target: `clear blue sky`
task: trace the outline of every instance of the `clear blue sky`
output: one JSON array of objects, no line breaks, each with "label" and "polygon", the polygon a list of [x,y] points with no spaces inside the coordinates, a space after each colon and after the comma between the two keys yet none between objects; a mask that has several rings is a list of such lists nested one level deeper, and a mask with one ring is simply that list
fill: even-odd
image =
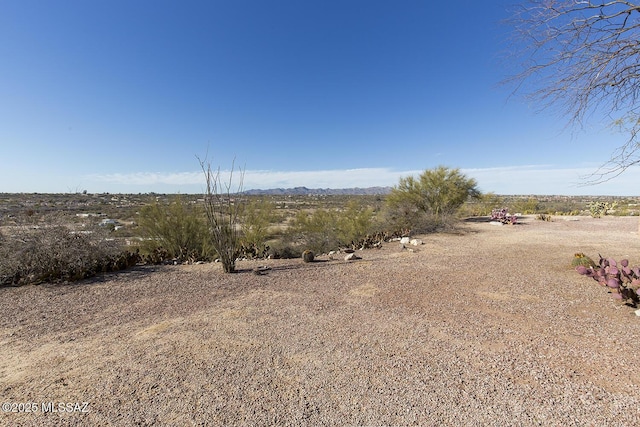
[{"label": "clear blue sky", "polygon": [[550,111],[539,113],[521,97],[510,97],[511,88],[499,85],[502,79],[517,69],[503,59],[509,28],[499,22],[508,16],[507,8],[518,0],[435,2],[420,0],[386,1],[371,0],[311,1],[288,0],[170,1],[5,0],[0,5],[0,192],[145,192],[194,193],[202,191],[204,182],[196,156],[208,156],[213,165],[227,170],[233,160],[246,169],[244,189],[304,186],[312,188],[396,185],[398,178],[440,165],[455,167],[477,180],[481,191],[503,194],[577,194],[640,195],[638,167],[606,185],[578,187],[579,177],[594,171],[625,139],[602,123],[592,123],[583,131],[566,130],[566,120]]}]

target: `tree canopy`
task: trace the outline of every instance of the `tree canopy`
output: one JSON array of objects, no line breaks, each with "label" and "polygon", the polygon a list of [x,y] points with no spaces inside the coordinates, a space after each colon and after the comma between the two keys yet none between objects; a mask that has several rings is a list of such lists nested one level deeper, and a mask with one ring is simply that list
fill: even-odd
[{"label": "tree canopy", "polygon": [[469,197],[477,197],[481,194],[477,187],[476,179],[466,177],[459,169],[453,169],[439,165],[436,169],[425,170],[417,179],[412,176],[401,178],[397,186],[393,188],[387,199],[392,206],[410,205],[419,211],[432,215],[438,220],[455,213]]}]

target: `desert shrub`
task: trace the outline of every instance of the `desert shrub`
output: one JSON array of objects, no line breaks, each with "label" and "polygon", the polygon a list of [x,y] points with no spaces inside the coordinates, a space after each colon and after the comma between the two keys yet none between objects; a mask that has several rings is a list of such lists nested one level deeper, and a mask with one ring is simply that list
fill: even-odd
[{"label": "desert shrub", "polygon": [[393,210],[397,210],[401,213],[396,219],[401,221],[400,225],[414,229],[421,227],[420,221],[426,221],[436,226],[447,225],[453,220],[461,207],[468,199],[480,197],[481,193],[477,188],[477,182],[473,179],[467,177],[457,169],[452,169],[442,166],[433,169],[424,171],[418,178],[411,177],[401,178],[399,184],[395,186],[387,197],[387,203]]},{"label": "desert shrub", "polygon": [[550,222],[553,220],[551,215],[549,214],[541,213],[536,216],[536,220]]},{"label": "desert shrub", "polygon": [[338,221],[338,212],[334,210],[318,209],[312,213],[307,211],[302,211],[298,212],[290,225],[286,238],[301,246],[305,246],[319,253],[324,253],[336,248],[340,243],[338,235],[339,231],[337,223]]},{"label": "desert shrub", "polygon": [[468,199],[463,205],[460,210],[461,215],[468,216],[489,216],[493,210],[499,208],[504,205],[504,198],[499,196],[492,192],[482,194],[478,197]]},{"label": "desert shrub", "polygon": [[117,270],[135,265],[139,258],[137,254],[121,251],[113,241],[107,240],[96,232],[92,234],[74,233],[64,226],[54,225],[55,226],[37,228],[21,227],[14,236],[4,238],[0,247],[0,286],[13,285],[36,284],[47,282],[74,281],[93,276],[101,272]]},{"label": "desert shrub", "polygon": [[526,199],[519,199],[515,200],[511,203],[511,207],[513,211],[518,213],[525,214],[534,214],[538,212],[540,207],[539,201],[536,198],[530,197]]},{"label": "desert shrub", "polygon": [[363,206],[354,201],[350,201],[347,205],[346,209],[340,212],[340,216],[338,221],[339,239],[342,244],[363,239],[368,234],[373,232],[375,215],[374,208]]},{"label": "desert shrub", "polygon": [[453,216],[443,217],[437,217],[432,214],[413,210],[400,208],[394,209],[387,209],[382,213],[382,217],[386,222],[386,226],[382,229],[391,230],[392,234],[400,233],[404,236],[412,234],[425,234],[432,233],[444,230],[454,230],[458,222],[458,218]]},{"label": "desert shrub", "polygon": [[350,246],[355,242],[365,237],[368,233],[373,231],[374,217],[374,212],[372,208],[361,206],[356,203],[349,203],[346,208],[341,210],[335,209],[330,210],[324,209],[318,209],[313,212],[303,211],[298,212],[292,222],[285,238],[299,245],[304,246],[317,253],[325,253],[342,246]]},{"label": "desert shrub", "polygon": [[602,286],[607,288],[614,299],[635,307],[640,303],[640,299],[638,295],[638,290],[640,287],[640,267],[630,267],[627,258],[617,262],[613,259],[600,256],[599,265],[588,266],[582,265],[576,266],[576,271],[580,274],[592,278]]},{"label": "desert shrub", "polygon": [[294,246],[290,244],[285,243],[281,241],[277,241],[270,245],[268,251],[268,256],[275,259],[289,259],[300,258],[302,255],[302,250],[300,246]]},{"label": "desert shrub", "polygon": [[269,229],[274,223],[277,217],[274,204],[266,200],[262,199],[260,200],[253,200],[245,203],[242,208],[241,219],[242,224],[241,249],[242,255],[251,258],[258,258],[266,256],[269,248],[267,242],[270,237]]},{"label": "desert shrub", "polygon": [[[182,262],[189,261],[210,260],[215,252],[211,244],[203,210],[194,205],[188,204],[181,197],[168,204],[155,203],[142,207],[138,219],[138,223],[145,239],[142,244],[143,251],[150,256],[153,261],[161,262],[167,259],[175,259]],[[159,254],[164,254],[165,259],[159,259]]]}]

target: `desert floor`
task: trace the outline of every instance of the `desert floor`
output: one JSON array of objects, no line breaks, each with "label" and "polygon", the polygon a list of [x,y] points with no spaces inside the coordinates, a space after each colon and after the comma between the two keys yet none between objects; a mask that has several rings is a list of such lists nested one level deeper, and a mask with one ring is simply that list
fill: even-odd
[{"label": "desert floor", "polygon": [[[575,252],[583,252],[597,260],[598,253],[640,265],[640,240],[637,217],[555,217],[552,223],[526,217],[516,226],[495,226],[479,220],[465,222],[457,232],[419,236],[425,243],[411,251],[392,241],[379,249],[357,251],[362,260],[347,262],[341,258],[305,264],[300,260],[240,261],[238,274],[224,275],[219,264],[143,267],[74,284],[0,288],[0,399],[6,412],[0,413],[0,425],[99,425],[112,426],[143,425],[544,425],[569,426],[640,425],[640,319],[631,308],[616,302],[593,280],[577,274],[569,265]],[[273,268],[265,275],[255,275],[250,270],[263,264]]]}]

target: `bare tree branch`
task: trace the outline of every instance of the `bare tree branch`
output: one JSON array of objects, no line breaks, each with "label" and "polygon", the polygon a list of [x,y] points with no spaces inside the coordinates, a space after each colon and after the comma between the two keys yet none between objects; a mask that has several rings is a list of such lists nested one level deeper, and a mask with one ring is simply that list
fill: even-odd
[{"label": "bare tree branch", "polygon": [[[519,7],[508,22],[514,27],[517,45],[516,56],[521,59],[523,71],[505,81],[516,84],[515,92],[525,92],[545,108],[559,108],[569,119],[570,123],[582,125],[591,117],[602,117],[610,120],[628,134],[628,142],[613,152],[611,158],[589,177],[587,183],[592,184],[609,180],[640,162],[640,147],[636,139],[640,126],[640,108],[638,101],[640,94],[640,4],[636,1],[613,0],[607,1],[565,0],[528,0],[526,4]],[[530,84],[534,89],[530,91],[525,90]]]}]

